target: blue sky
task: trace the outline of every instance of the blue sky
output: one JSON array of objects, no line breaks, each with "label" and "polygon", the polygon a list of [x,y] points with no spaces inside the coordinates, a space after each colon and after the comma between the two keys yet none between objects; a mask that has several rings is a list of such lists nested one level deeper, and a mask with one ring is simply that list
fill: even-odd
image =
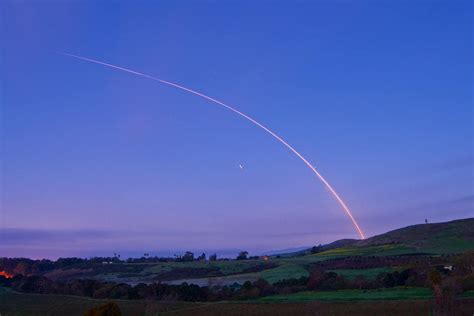
[{"label": "blue sky", "polygon": [[2,186],[0,227],[10,242],[0,246],[3,255],[45,256],[174,251],[190,249],[246,249],[252,252],[316,244],[358,236],[337,203],[303,163],[263,131],[229,111],[191,95],[145,79],[62,56],[56,52],[68,52],[109,62],[182,84],[225,101],[269,126],[307,157],[344,198],[368,236],[402,226],[423,222],[426,217],[432,222],[474,216],[473,156],[472,5],[469,1],[310,1],[306,2],[196,1],[165,2],[5,1],[0,4],[1,36]]}]

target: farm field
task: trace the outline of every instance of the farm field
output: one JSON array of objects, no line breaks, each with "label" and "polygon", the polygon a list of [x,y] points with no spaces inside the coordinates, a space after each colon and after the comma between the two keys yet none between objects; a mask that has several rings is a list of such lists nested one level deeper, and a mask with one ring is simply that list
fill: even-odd
[{"label": "farm field", "polygon": [[[20,294],[7,291],[0,291],[0,313],[2,316],[45,315],[57,316],[72,315],[70,316],[78,315],[82,316],[85,311],[95,306],[99,305],[112,300],[100,300],[81,297],[61,295],[35,294]],[[159,313],[179,309],[199,306],[202,305],[198,303],[180,302],[135,301],[133,300],[113,300],[120,308],[124,315],[156,315]]]},{"label": "farm field", "polygon": [[[345,302],[327,301],[272,302],[230,302],[206,303],[161,302],[130,300],[112,300],[119,305],[123,316],[134,315],[150,316],[167,315],[183,316],[192,315],[198,316],[211,315],[224,315],[228,316],[239,315],[337,315],[430,315],[433,303],[431,300],[424,299],[412,300],[401,299],[397,300],[381,300],[369,301],[365,300]],[[3,292],[0,296],[0,311],[3,316],[31,316],[35,315],[54,316],[68,315],[73,316],[82,316],[85,310],[109,301],[70,296],[52,295],[17,294]],[[474,308],[474,298],[457,300],[455,315],[471,315]]]},{"label": "farm field", "polygon": [[293,293],[295,294],[283,295],[279,295],[264,297],[258,300],[264,302],[293,302],[322,300],[323,301],[346,301],[369,300],[389,300],[412,299],[428,299],[432,298],[432,290],[425,288],[394,287],[396,288],[368,290],[350,290],[328,291],[310,292],[312,291]]},{"label": "farm field", "polygon": [[377,277],[378,274],[385,272],[392,272],[396,270],[397,269],[386,267],[381,267],[381,268],[359,269],[341,269],[327,270],[333,272],[343,276],[348,279],[351,280],[355,278],[360,275],[364,276],[366,279],[373,280]]},{"label": "farm field", "polygon": [[395,245],[390,244],[386,245],[373,246],[353,247],[344,247],[333,249],[316,254],[314,256],[321,258],[327,259],[332,258],[341,258],[351,256],[391,256],[413,254],[421,252],[418,249],[401,245]]},{"label": "farm field", "polygon": [[[290,303],[221,303],[198,307],[187,310],[177,310],[164,313],[161,315],[188,316],[222,315],[231,316],[244,315],[263,316],[270,315],[274,316],[293,315],[303,316],[324,315],[338,316],[357,315],[364,316],[368,315],[397,316],[412,316],[432,315],[433,301],[421,299],[419,300],[374,301],[340,302],[323,302],[319,301]],[[468,300],[464,299],[458,301],[452,315],[462,315],[471,316],[474,308],[474,299]]]}]

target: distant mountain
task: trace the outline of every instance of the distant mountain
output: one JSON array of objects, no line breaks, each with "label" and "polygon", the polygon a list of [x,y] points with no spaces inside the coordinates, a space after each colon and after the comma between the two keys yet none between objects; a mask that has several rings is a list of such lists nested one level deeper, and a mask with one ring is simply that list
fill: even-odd
[{"label": "distant mountain", "polygon": [[322,246],[320,250],[323,251],[329,250],[337,248],[353,246],[359,242],[359,240],[355,239],[341,239],[328,244]]},{"label": "distant mountain", "polygon": [[[357,243],[360,240],[354,239],[341,239],[328,244],[322,245],[319,247],[319,251],[326,251],[338,248],[351,246]],[[293,251],[287,251],[283,250],[272,253],[272,257],[277,257],[275,256],[284,257],[289,257],[302,256],[311,254],[312,250],[311,248],[304,248],[299,250]]]},{"label": "distant mountain", "polygon": [[301,247],[297,247],[274,250],[271,250],[262,252],[262,255],[272,256],[274,255],[291,253],[295,253],[303,251],[306,251],[308,248],[308,246],[305,246]]}]

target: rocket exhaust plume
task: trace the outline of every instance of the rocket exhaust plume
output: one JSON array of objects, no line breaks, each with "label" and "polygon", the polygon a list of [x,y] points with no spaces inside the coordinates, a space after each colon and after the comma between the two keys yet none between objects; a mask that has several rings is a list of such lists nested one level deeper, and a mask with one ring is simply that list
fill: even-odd
[{"label": "rocket exhaust plume", "polygon": [[178,84],[154,77],[132,70],[96,60],[80,56],[67,53],[61,53],[63,55],[105,66],[129,73],[165,84],[190,93],[222,106],[246,119],[252,123],[259,127],[272,136],[286,147],[308,166],[312,172],[320,179],[337,201],[350,219],[361,239],[365,239],[365,236],[347,205],[328,182],[316,169],[313,165],[309,162],[295,149],[288,143],[274,132],[257,121],[256,120],[225,103],[204,94]]}]

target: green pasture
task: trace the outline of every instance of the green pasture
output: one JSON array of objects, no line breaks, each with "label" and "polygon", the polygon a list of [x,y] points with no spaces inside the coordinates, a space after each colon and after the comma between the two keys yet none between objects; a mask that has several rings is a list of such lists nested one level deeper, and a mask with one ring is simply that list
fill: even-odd
[{"label": "green pasture", "polygon": [[293,302],[316,301],[346,301],[369,300],[392,300],[415,299],[428,299],[432,298],[432,291],[427,288],[403,287],[395,287],[395,288],[368,290],[350,290],[328,291],[322,291],[314,292],[308,291],[295,293],[287,295],[277,295],[260,298],[258,301],[263,302]]}]

